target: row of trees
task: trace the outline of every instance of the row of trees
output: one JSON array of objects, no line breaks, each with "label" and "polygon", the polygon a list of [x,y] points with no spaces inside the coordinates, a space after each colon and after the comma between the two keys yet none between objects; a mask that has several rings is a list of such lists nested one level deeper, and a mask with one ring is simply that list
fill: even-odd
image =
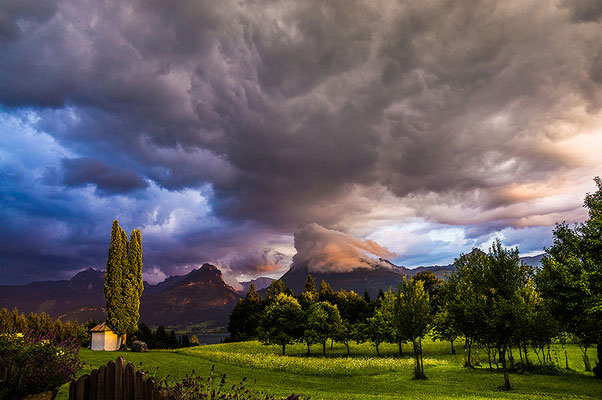
[{"label": "row of trees", "polygon": [[[26,316],[15,308],[12,312],[4,308],[0,310],[0,334],[29,333],[37,336],[54,337],[56,342],[63,342],[69,339],[75,339],[81,347],[89,347],[91,340],[90,330],[98,323],[91,319],[83,324],[69,321],[64,323],[60,319],[53,320],[45,313],[31,313]],[[173,349],[200,345],[196,334],[189,338],[188,334],[178,335],[174,330],[168,331],[161,325],[155,331],[142,322],[136,331],[128,337],[128,346],[132,341],[139,340],[145,342],[149,349]]]},{"label": "row of trees", "polygon": [[85,347],[89,346],[91,340],[90,329],[96,325],[96,321],[90,320],[84,324],[79,324],[76,322],[67,322],[63,323],[59,319],[53,320],[45,313],[38,314],[32,313],[26,316],[15,308],[12,312],[5,308],[0,309],[0,334],[25,333],[48,337],[54,337],[57,342],[63,342],[70,338],[76,340],[80,346]]},{"label": "row of trees", "polygon": [[[409,281],[403,280],[397,290],[381,293],[375,301],[344,290],[335,292],[323,281],[318,292],[310,275],[307,279],[304,292],[296,297],[279,281],[274,281],[268,290],[266,299],[262,299],[252,287],[232,312],[228,328],[232,340],[260,339],[263,343],[280,345],[284,355],[286,345],[295,341],[310,344],[321,343],[324,356],[328,338],[346,345],[348,351],[351,342],[371,341],[379,353],[379,344],[386,342],[397,343],[401,355],[403,343],[412,342],[416,361],[415,378],[423,378],[421,339],[428,333],[452,343],[458,337],[465,338],[465,366],[473,367],[472,349],[476,343],[487,350],[488,360],[501,363],[504,374],[504,387],[510,389],[508,370],[515,366],[530,367],[529,352],[535,353],[541,364],[552,363],[550,345],[554,339],[564,345],[569,336],[581,343],[586,369],[590,370],[587,349],[598,343],[598,360],[602,359],[602,181],[596,177],[597,191],[586,196],[584,205],[589,211],[589,220],[572,228],[560,223],[554,231],[555,242],[543,259],[541,267],[533,268],[520,261],[518,249],[505,249],[498,239],[487,253],[476,250],[455,260],[456,269],[444,283],[431,273],[420,273]],[[602,377],[601,366],[594,367],[595,376]],[[513,348],[518,350],[520,361],[514,361]]]},{"label": "row of trees", "polygon": [[155,331],[143,323],[140,323],[137,330],[132,335],[128,336],[128,346],[130,346],[132,342],[138,340],[146,343],[149,350],[150,349],[174,349],[195,346],[199,346],[199,341],[195,334],[190,338],[188,334],[178,335],[173,329],[168,333],[164,327],[160,325]]}]

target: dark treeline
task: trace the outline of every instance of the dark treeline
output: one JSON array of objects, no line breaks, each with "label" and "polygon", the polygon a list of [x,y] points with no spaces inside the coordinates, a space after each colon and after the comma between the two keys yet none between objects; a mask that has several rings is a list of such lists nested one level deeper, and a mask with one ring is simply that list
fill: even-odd
[{"label": "dark treeline", "polygon": [[[474,367],[476,362],[473,350],[476,345],[485,351],[489,368],[500,368],[504,374],[504,388],[510,389],[508,372],[512,370],[554,372],[560,369],[552,356],[551,343],[557,340],[562,346],[570,340],[580,344],[586,370],[591,370],[588,349],[597,344],[599,364],[593,370],[597,378],[602,378],[602,248],[602,179],[594,178],[599,190],[586,196],[584,206],[589,212],[589,219],[571,228],[563,223],[555,226],[553,247],[547,248],[540,267],[531,267],[520,261],[518,249],[505,249],[497,239],[486,254],[478,249],[455,259],[456,270],[448,276],[447,283],[430,272],[419,273],[408,281],[404,279],[397,288],[381,291],[376,299],[343,290],[334,292],[326,282],[322,282],[318,291],[311,276],[307,276],[304,292],[297,296],[280,281],[274,281],[269,287],[265,298],[259,297],[253,285],[232,311],[228,327],[231,341],[257,339],[266,344],[280,345],[285,355],[286,345],[297,342],[305,343],[309,354],[311,344],[322,344],[322,355],[326,355],[328,341],[345,344],[349,355],[351,343],[372,342],[378,355],[381,343],[396,343],[402,356],[404,344],[411,343],[416,363],[415,378],[424,378],[421,339],[429,333],[436,339],[451,341],[450,351],[455,354],[454,341],[459,338],[464,340],[465,367]],[[565,350],[563,368],[570,368]]]},{"label": "dark treeline", "polygon": [[[0,334],[27,333],[54,338],[58,342],[62,342],[68,339],[75,339],[81,347],[90,347],[91,337],[90,329],[97,325],[97,322],[91,319],[83,324],[68,321],[64,323],[60,319],[53,320],[45,313],[31,313],[26,316],[15,308],[12,312],[3,307],[0,311]],[[191,338],[187,334],[179,335],[174,331],[166,331],[164,327],[160,326],[154,331],[143,323],[140,323],[136,332],[127,337],[128,348],[134,340],[146,342],[149,349],[174,349],[199,345],[199,341],[194,334]]]},{"label": "dark treeline", "polygon": [[130,347],[133,341],[141,341],[147,344],[148,349],[175,349],[200,345],[198,339],[195,334],[189,338],[188,334],[178,335],[173,329],[168,333],[164,327],[160,326],[155,330],[153,330],[143,323],[140,323],[136,332],[127,337],[127,346]]},{"label": "dark treeline", "polygon": [[4,308],[0,310],[0,334],[25,333],[49,337],[54,337],[57,342],[63,342],[70,338],[76,340],[80,346],[85,347],[89,346],[91,339],[89,330],[97,324],[93,319],[81,325],[76,322],[67,322],[63,323],[59,319],[53,320],[45,313],[38,314],[32,313],[26,316],[15,308],[12,312]]}]

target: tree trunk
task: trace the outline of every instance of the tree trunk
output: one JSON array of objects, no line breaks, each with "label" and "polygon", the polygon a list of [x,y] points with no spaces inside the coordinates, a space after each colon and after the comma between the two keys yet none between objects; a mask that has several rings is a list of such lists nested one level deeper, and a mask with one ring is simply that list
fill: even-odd
[{"label": "tree trunk", "polygon": [[451,353],[452,355],[456,355],[456,351],[454,347],[454,340],[452,340],[454,339],[450,340],[451,346]]},{"label": "tree trunk", "polygon": [[490,370],[492,369],[491,356],[491,349],[488,345],[487,349],[488,351],[488,361]]},{"label": "tree trunk", "polygon": [[471,361],[471,349],[472,341],[467,338],[465,340],[464,350],[465,352],[465,362],[464,366],[467,367],[474,368]]},{"label": "tree trunk", "polygon": [[323,343],[322,341],[323,353],[324,358],[326,355],[326,341],[324,341]]},{"label": "tree trunk", "polygon": [[347,355],[349,358],[350,354],[350,350],[349,343],[347,342],[345,342],[345,344],[347,351]]},{"label": "tree trunk", "polygon": [[380,357],[379,349],[379,345],[377,342],[376,347],[377,356]]},{"label": "tree trunk", "polygon": [[334,341],[335,340],[331,339],[331,344],[330,348],[332,351],[333,347]]},{"label": "tree trunk", "polygon": [[310,344],[311,343],[307,342],[307,356],[311,355],[310,354]]},{"label": "tree trunk", "polygon": [[402,342],[400,341],[398,341],[398,345],[399,355],[400,357],[403,356],[402,346]]},{"label": "tree trunk", "polygon": [[510,361],[510,366],[513,371],[514,369],[514,361],[513,350],[511,346],[509,346],[508,351],[509,356],[508,357]]},{"label": "tree trunk", "polygon": [[501,363],[502,363],[504,378],[504,384],[503,389],[505,390],[509,390],[511,389],[507,367],[506,358],[506,345],[503,346],[503,347],[499,349],[499,358]]},{"label": "tree trunk", "polygon": [[422,345],[421,338],[419,338],[419,344],[420,356],[420,360],[421,372],[423,377],[426,378],[424,374],[424,367],[423,360]]},{"label": "tree trunk", "polygon": [[283,344],[282,347],[282,354],[284,357],[285,353],[285,348],[286,344]]},{"label": "tree trunk", "polygon": [[583,353],[583,358],[585,369],[585,371],[591,371],[591,367],[589,358],[587,354],[588,348],[589,350],[589,345],[585,346],[581,347],[580,348]]},{"label": "tree trunk", "polygon": [[548,362],[551,363],[552,363],[551,346],[551,344],[549,343],[547,344],[548,356]]},{"label": "tree trunk", "polygon": [[413,341],[414,354],[415,360],[416,366],[415,364],[414,379],[418,379],[422,380],[427,378],[424,374],[422,365],[421,360],[422,360],[421,347],[420,339]]}]

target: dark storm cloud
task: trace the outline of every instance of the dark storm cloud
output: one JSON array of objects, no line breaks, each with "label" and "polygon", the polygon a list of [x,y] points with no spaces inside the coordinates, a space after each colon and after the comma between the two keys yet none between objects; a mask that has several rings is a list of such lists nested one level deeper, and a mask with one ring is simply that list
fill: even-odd
[{"label": "dark storm cloud", "polygon": [[258,252],[243,254],[237,256],[228,262],[228,266],[231,271],[235,273],[254,274],[270,274],[280,269],[285,265],[289,265],[291,260],[290,257],[280,252],[269,249],[264,249]]},{"label": "dark storm cloud", "polygon": [[[470,237],[509,227],[529,226],[530,216],[555,218],[569,206],[536,203],[555,188],[568,184],[586,163],[578,154],[568,154],[563,143],[595,125],[602,106],[602,39],[599,2],[500,1],[280,1],[65,1],[51,2],[11,1],[0,6],[0,103],[13,113],[29,110],[36,115],[23,124],[51,136],[65,153],[39,166],[45,179],[34,181],[59,191],[61,181],[49,179],[63,170],[65,186],[97,185],[99,195],[85,200],[97,203],[104,222],[112,220],[109,204],[116,193],[128,193],[119,210],[135,226],[146,225],[156,266],[171,272],[213,259],[232,260],[232,271],[252,271],[275,260],[263,256],[270,234],[288,234],[311,222],[345,231],[359,224],[373,226],[414,216],[444,224],[473,225]],[[10,220],[47,213],[55,204],[42,202],[27,209],[17,204]],[[181,218],[190,206],[203,209]],[[69,222],[66,231],[75,232],[77,223]],[[193,191],[203,191],[203,200],[195,199]],[[63,237],[67,243],[75,237],[71,232]],[[194,226],[209,221],[210,228]],[[88,214],[90,223],[99,215]]]},{"label": "dark storm cloud", "polygon": [[598,0],[566,0],[563,2],[563,6],[570,10],[571,16],[574,21],[579,22],[590,22],[600,20],[602,17],[602,3]]},{"label": "dark storm cloud", "polygon": [[63,173],[63,183],[68,186],[80,186],[88,184],[95,184],[101,195],[120,194],[124,194],[134,190],[147,188],[148,184],[137,173],[131,170],[124,170],[117,167],[108,165],[97,159],[85,158],[79,158],[75,159],[62,159]]}]

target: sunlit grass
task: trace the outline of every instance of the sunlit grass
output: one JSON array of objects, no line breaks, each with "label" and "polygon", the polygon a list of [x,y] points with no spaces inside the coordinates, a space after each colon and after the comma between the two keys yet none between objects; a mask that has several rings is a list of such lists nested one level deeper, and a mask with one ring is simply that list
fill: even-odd
[{"label": "sunlit grass", "polygon": [[[393,344],[385,344],[380,347],[382,358],[376,357],[375,347],[368,343],[351,346],[351,357],[347,359],[345,346],[335,343],[332,349],[328,346],[327,358],[321,357],[321,346],[312,346],[310,358],[306,356],[307,348],[303,343],[286,347],[286,356],[280,356],[281,346],[265,346],[257,342],[230,343],[169,351],[151,351],[147,353],[81,351],[80,358],[88,365],[81,373],[85,373],[121,355],[137,365],[142,361],[142,368],[155,373],[158,378],[170,375],[169,379],[179,380],[192,371],[206,377],[214,364],[216,373],[226,373],[228,382],[237,383],[244,377],[248,378],[249,386],[257,390],[284,397],[293,393],[300,393],[314,400],[407,399],[453,399],[457,398],[478,399],[602,399],[602,381],[595,379],[592,372],[585,372],[581,352],[576,344],[567,345],[571,371],[557,376],[512,373],[510,377],[513,389],[508,392],[499,390],[504,378],[498,370],[489,370],[486,355],[480,350],[479,355],[480,367],[476,369],[463,368],[463,350],[460,342],[456,343],[457,355],[450,355],[450,343],[426,340],[424,344],[426,382],[411,380],[414,363],[409,345],[404,345],[404,357],[398,357],[398,347]],[[559,365],[564,366],[564,354],[559,345],[554,345],[551,352],[558,355]],[[67,386],[63,386],[58,399],[67,400]],[[597,362],[593,348],[589,353],[592,366]],[[531,362],[538,362],[535,354],[530,353]]]},{"label": "sunlit grass", "polygon": [[[285,371],[291,373],[307,375],[332,376],[370,375],[403,370],[414,364],[414,360],[410,358],[378,357],[344,357],[340,356],[327,358],[318,357],[286,356],[264,353],[259,357],[256,353],[232,351],[232,346],[223,346],[217,345],[192,348],[179,351],[180,353],[200,356],[212,361],[272,370]],[[446,359],[424,358],[424,365],[440,365],[449,363]]]}]

